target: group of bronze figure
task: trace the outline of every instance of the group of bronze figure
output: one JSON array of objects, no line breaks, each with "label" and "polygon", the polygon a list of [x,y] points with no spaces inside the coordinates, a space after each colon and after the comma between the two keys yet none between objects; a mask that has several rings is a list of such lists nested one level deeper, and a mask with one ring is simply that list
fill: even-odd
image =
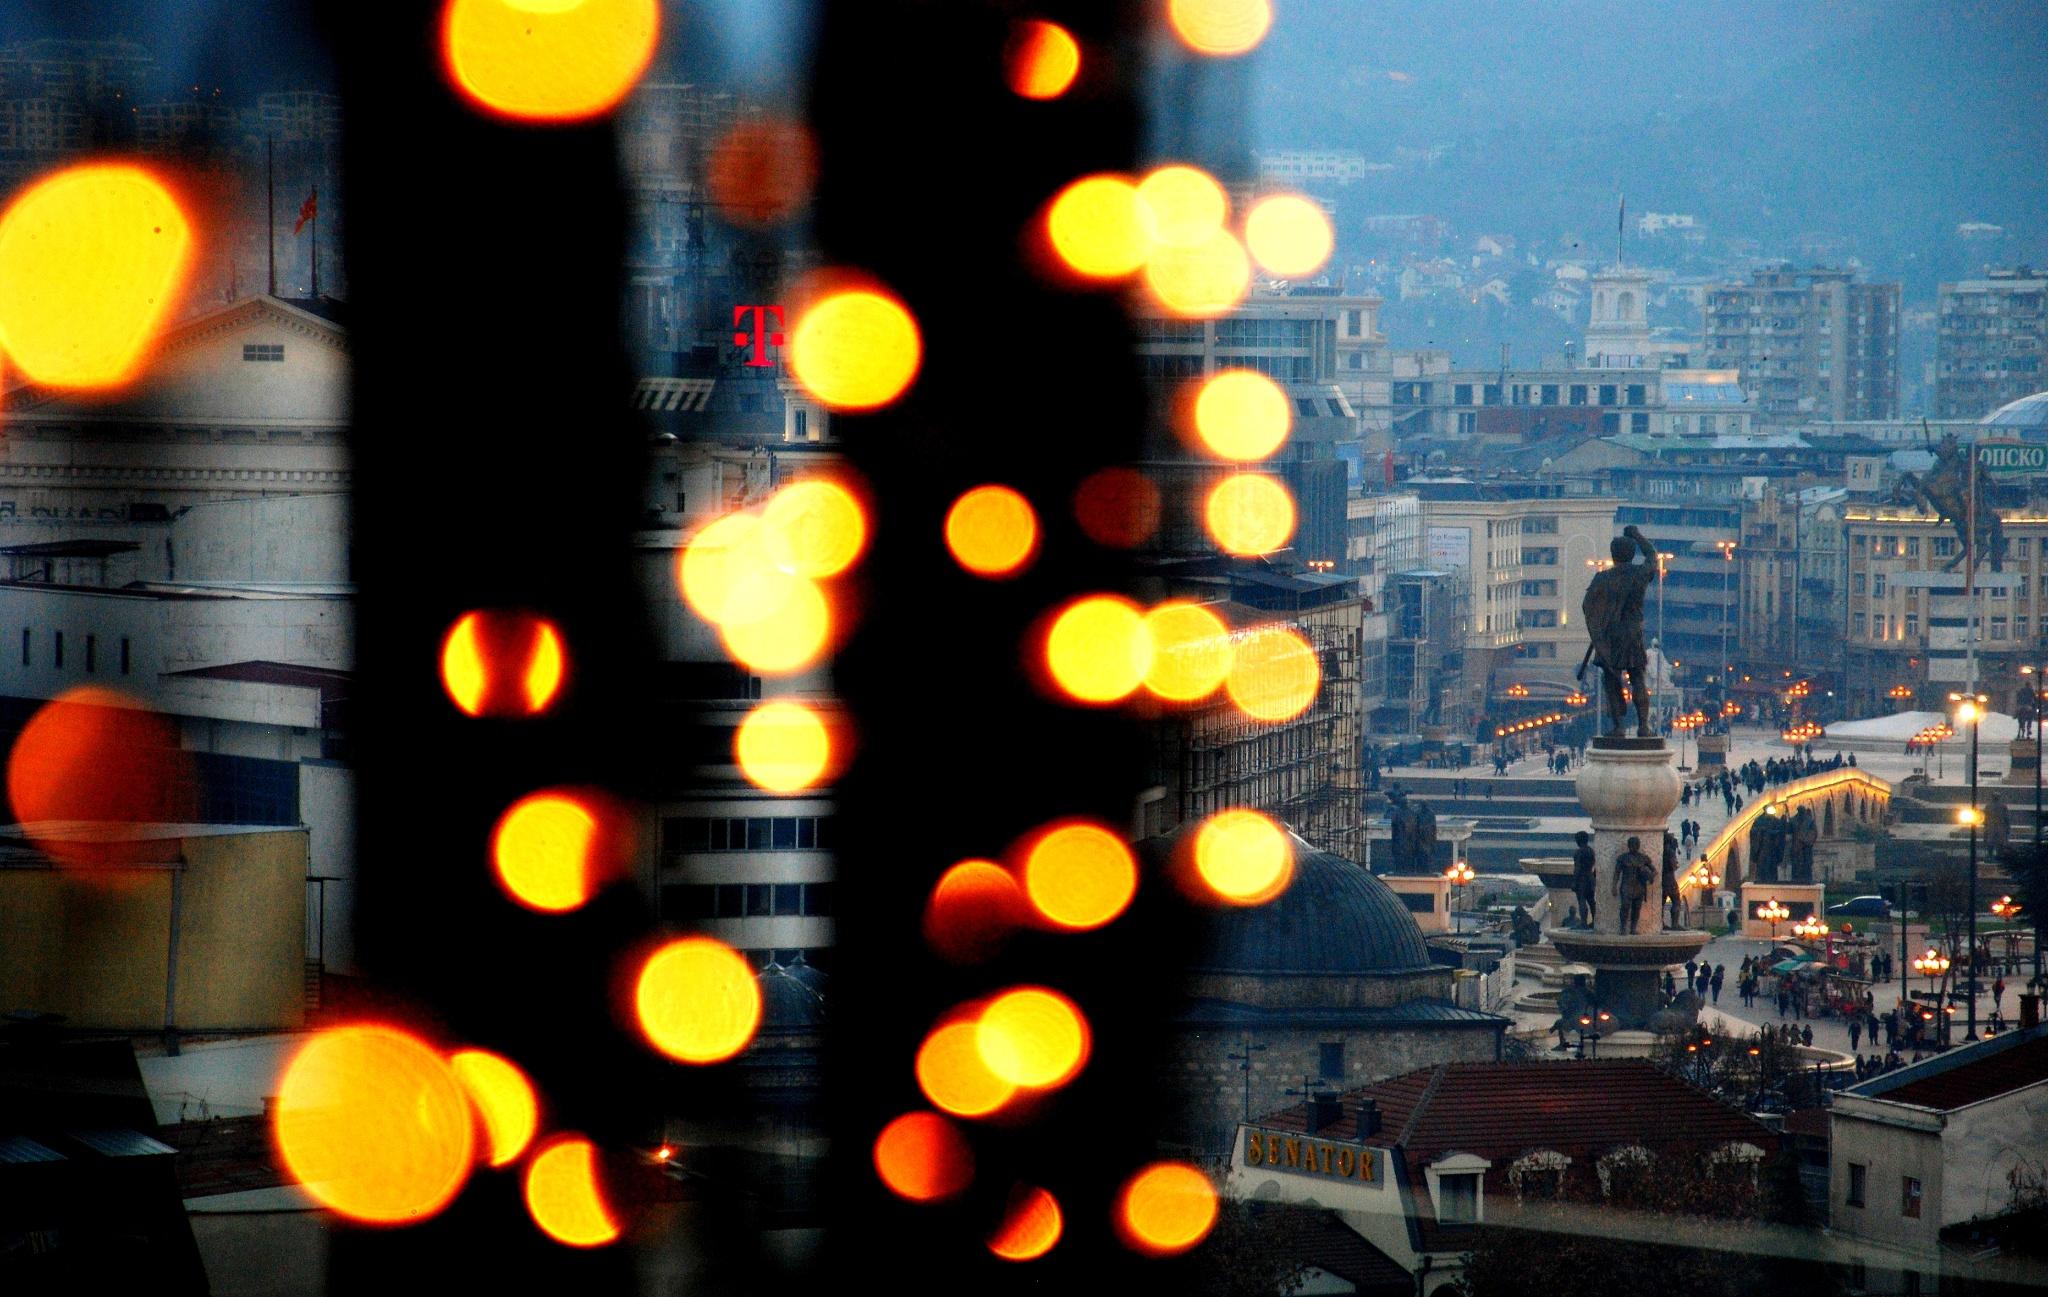
[{"label": "group of bronze figure", "polygon": [[1793,816],[1764,814],[1757,817],[1748,837],[1748,851],[1753,881],[1761,883],[1811,883],[1814,879],[1814,848],[1820,836],[1820,826],[1810,806],[1801,806]]},{"label": "group of bronze figure", "polygon": [[1386,795],[1390,804],[1389,819],[1392,859],[1389,872],[1401,875],[1419,875],[1437,872],[1434,863],[1435,846],[1438,834],[1436,816],[1426,801],[1418,799],[1412,803],[1404,790],[1396,786]]},{"label": "group of bronze figure", "polygon": [[[1682,862],[1677,838],[1668,832],[1663,835],[1661,868],[1643,851],[1640,838],[1628,837],[1625,850],[1616,855],[1611,893],[1617,907],[1619,933],[1636,934],[1642,930],[1643,909],[1649,900],[1653,883],[1660,886],[1659,912],[1666,928],[1684,928],[1687,910],[1680,885]],[[1587,929],[1594,928],[1601,903],[1597,881],[1597,861],[1590,833],[1581,830],[1575,836],[1573,887],[1578,905],[1568,924]]]}]

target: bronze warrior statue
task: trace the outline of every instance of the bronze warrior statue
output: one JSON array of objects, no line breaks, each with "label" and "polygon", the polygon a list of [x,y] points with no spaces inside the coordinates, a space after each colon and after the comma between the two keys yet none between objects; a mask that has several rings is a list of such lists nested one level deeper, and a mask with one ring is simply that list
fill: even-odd
[{"label": "bronze warrior statue", "polygon": [[[1654,737],[1650,721],[1650,691],[1643,631],[1645,591],[1657,576],[1657,550],[1632,524],[1610,543],[1614,566],[1595,575],[1581,604],[1591,642],[1587,659],[1600,665],[1610,736],[1625,736],[1627,708],[1622,691],[1625,675],[1637,718],[1637,736]],[[1644,562],[1632,562],[1639,553]]]},{"label": "bronze warrior statue", "polygon": [[1627,849],[1615,859],[1615,891],[1620,901],[1620,932],[1633,935],[1639,931],[1641,914],[1652,881],[1656,875],[1656,869],[1648,856],[1640,850],[1640,839],[1631,836],[1627,841]]},{"label": "bronze warrior statue", "polygon": [[1661,871],[1662,900],[1667,913],[1667,926],[1676,929],[1684,927],[1684,903],[1679,882],[1680,855],[1676,837],[1667,831],[1663,837]]},{"label": "bronze warrior statue", "polygon": [[1574,873],[1573,884],[1580,926],[1590,929],[1596,924],[1596,859],[1589,832],[1582,830],[1575,833]]},{"label": "bronze warrior statue", "polygon": [[2006,545],[2001,519],[1986,497],[1987,482],[1981,473],[1977,478],[1976,522],[1979,534],[1973,547],[1968,530],[1970,483],[1968,456],[1955,436],[1948,433],[1934,449],[1935,464],[1924,477],[1902,471],[1894,493],[1895,501],[1931,512],[1954,527],[1959,543],[1957,553],[1942,569],[1953,572],[1968,555],[1974,555],[1974,563],[1989,558],[1993,572],[2001,572]]}]

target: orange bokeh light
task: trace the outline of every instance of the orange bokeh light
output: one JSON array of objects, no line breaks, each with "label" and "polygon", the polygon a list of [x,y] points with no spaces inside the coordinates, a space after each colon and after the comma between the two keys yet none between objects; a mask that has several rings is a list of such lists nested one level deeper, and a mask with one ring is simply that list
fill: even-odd
[{"label": "orange bokeh light", "polygon": [[638,1022],[646,1038],[665,1055],[692,1064],[717,1063],[738,1054],[752,1039],[762,1013],[759,987],[750,964],[730,947],[709,937],[691,936],[669,941],[644,962],[635,985],[635,1004]]},{"label": "orange bokeh light", "polygon": [[524,612],[473,611],[458,619],[444,639],[441,656],[442,680],[450,698],[468,716],[527,717],[547,709],[558,693],[566,671],[566,657],[560,634],[550,621]]},{"label": "orange bokeh light", "polygon": [[1140,198],[1136,186],[1126,176],[1104,173],[1082,177],[1063,188],[1046,210],[1045,229],[1053,250],[1069,270],[1086,278],[1101,280],[1121,279],[1139,271],[1153,251],[1155,242],[1154,222],[1148,205]]},{"label": "orange bokeh light", "polygon": [[1157,1256],[1182,1252],[1201,1242],[1215,1223],[1219,1208],[1217,1193],[1208,1178],[1192,1165],[1176,1162],[1151,1163],[1126,1182],[1118,1198],[1117,1215],[1119,1228],[1128,1246]]},{"label": "orange bokeh light", "polygon": [[817,400],[837,410],[859,411],[879,407],[896,400],[912,384],[922,363],[922,340],[916,320],[903,304],[887,294],[870,289],[848,289],[827,294],[802,311],[790,336],[786,356],[792,377]]},{"label": "orange bokeh light", "polygon": [[482,1119],[486,1136],[488,1165],[501,1168],[515,1160],[532,1140],[538,1126],[538,1101],[531,1083],[515,1064],[497,1055],[477,1048],[455,1052],[449,1059],[450,1068]]},{"label": "orange bokeh light", "polygon": [[525,1200],[532,1219],[549,1237],[568,1246],[588,1248],[609,1244],[619,1237],[622,1229],[605,1202],[596,1147],[579,1136],[563,1136],[550,1141],[536,1153],[527,1168],[524,1186]]},{"label": "orange bokeh light", "polygon": [[948,549],[965,570],[984,577],[1004,577],[1018,572],[1030,561],[1037,548],[1038,526],[1035,512],[1022,494],[1003,485],[989,484],[970,489],[957,499],[945,518],[944,531]]},{"label": "orange bokeh light", "polygon": [[1187,318],[1208,318],[1223,315],[1239,304],[1250,289],[1251,265],[1242,243],[1226,229],[1217,229],[1201,240],[1185,246],[1161,246],[1153,249],[1145,265],[1144,281],[1156,301],[1170,313]]},{"label": "orange bokeh light", "polygon": [[1152,641],[1141,610],[1129,600],[1109,595],[1092,595],[1073,601],[1057,614],[1046,636],[1043,655],[1056,685],[1072,699],[1087,703],[1109,703],[1122,699],[1138,688],[1148,673],[1153,659]]},{"label": "orange bokeh light", "polygon": [[59,828],[70,823],[110,824],[181,823],[195,818],[188,755],[181,750],[176,722],[111,689],[88,686],[67,690],[40,706],[17,736],[7,762],[7,792],[14,820],[27,826],[31,841],[50,857],[67,864],[112,864],[135,859],[145,850],[142,844],[115,840],[89,840]]},{"label": "orange bokeh light", "polygon": [[1064,27],[1047,21],[1033,20],[1016,24],[1004,52],[1006,81],[1013,93],[1027,99],[1047,100],[1059,97],[1071,87],[1081,68],[1081,51],[1077,41]]},{"label": "orange bokeh light", "polygon": [[1288,720],[1300,714],[1314,702],[1320,685],[1320,666],[1313,648],[1293,629],[1281,626],[1262,626],[1250,632],[1237,644],[1233,665],[1225,686],[1230,699],[1250,718],[1272,722]]},{"label": "orange bokeh light", "polygon": [[1279,194],[1258,200],[1246,215],[1245,240],[1251,254],[1265,270],[1277,276],[1304,277],[1316,273],[1328,262],[1334,246],[1334,237],[1328,217],[1315,202],[1299,195]]},{"label": "orange bokeh light", "polygon": [[308,1193],[337,1213],[360,1221],[388,1224],[416,1222],[436,1214],[460,1191],[474,1160],[474,1125],[469,1102],[451,1067],[428,1045],[406,1032],[379,1025],[352,1025],[321,1030],[297,1050],[280,1078],[273,1116],[276,1147],[286,1170]]},{"label": "orange bokeh light", "polygon": [[815,579],[836,576],[854,563],[865,548],[868,530],[865,511],[859,499],[843,484],[824,478],[805,478],[783,487],[770,498],[761,515],[767,546],[777,566],[795,575]]},{"label": "orange bokeh light", "polygon": [[832,627],[831,606],[816,582],[802,577],[792,577],[786,588],[786,596],[776,608],[755,619],[725,621],[719,625],[720,640],[728,655],[758,674],[772,676],[790,675],[808,670],[818,662],[830,640]]},{"label": "orange bokeh light", "polygon": [[890,1190],[911,1201],[926,1202],[950,1197],[964,1190],[973,1179],[974,1162],[971,1148],[959,1128],[945,1118],[931,1113],[909,1112],[893,1120],[879,1133],[873,1148],[873,1160],[878,1175]]},{"label": "orange bokeh light", "polygon": [[1019,987],[993,998],[976,1021],[976,1046],[986,1067],[996,1076],[1018,1087],[1042,1089],[1060,1086],[1077,1074],[1087,1062],[1091,1035],[1081,1011],[1065,996],[1044,987]]},{"label": "orange bokeh light", "polygon": [[1128,907],[1135,893],[1138,879],[1136,861],[1128,846],[1109,830],[1088,822],[1062,824],[1038,835],[1027,850],[1022,870],[1025,894],[1036,911],[1048,921],[1062,928],[1081,930],[1095,929],[1112,921]]},{"label": "orange bokeh light", "polygon": [[678,559],[678,585],[685,602],[703,619],[720,626],[751,623],[776,615],[795,595],[803,580],[777,562],[777,551],[788,552],[788,543],[776,544],[762,515],[743,511],[726,514],[701,527],[685,546]]},{"label": "orange bokeh light", "polygon": [[999,1110],[1016,1092],[1016,1086],[991,1072],[981,1057],[978,1046],[978,1029],[973,1021],[961,1020],[942,1024],[927,1035],[916,1056],[915,1071],[921,1089],[934,1106],[955,1116],[980,1117]]},{"label": "orange bokeh light", "polygon": [[788,220],[807,200],[816,176],[816,147],[809,132],[798,122],[772,118],[740,122],[727,130],[714,145],[706,167],[706,182],[721,217],[740,225],[762,227]]},{"label": "orange bokeh light", "polygon": [[1287,394],[1270,378],[1254,370],[1232,369],[1216,373],[1201,384],[1193,406],[1194,426],[1202,444],[1212,453],[1228,460],[1251,461],[1269,456],[1284,443],[1292,427],[1292,412]]},{"label": "orange bokeh light", "polygon": [[1267,816],[1251,810],[1233,809],[1214,814],[1203,822],[1195,836],[1194,857],[1198,875],[1214,898],[1236,905],[1260,905],[1284,892],[1292,880],[1293,852],[1285,832]]},{"label": "orange bokeh light", "polygon": [[1186,248],[1200,245],[1221,230],[1228,214],[1228,199],[1222,187],[1209,173],[1189,165],[1173,164],[1151,171],[1138,184],[1138,194],[1151,211],[1158,243]]},{"label": "orange bokeh light", "polygon": [[1135,548],[1150,539],[1159,526],[1162,502],[1158,487],[1145,474],[1127,467],[1108,467],[1089,474],[1077,487],[1073,502],[1076,520],[1084,534],[1097,544],[1118,548]]},{"label": "orange bokeh light", "polygon": [[1144,682],[1147,689],[1166,701],[1191,702],[1207,697],[1225,682],[1235,655],[1227,626],[1213,611],[1193,603],[1175,600],[1155,606],[1144,615],[1154,643],[1154,658]]},{"label": "orange bokeh light", "polygon": [[1211,56],[1234,56],[1248,52],[1261,42],[1271,25],[1273,17],[1270,0],[1169,0],[1168,15],[1170,26],[1186,47],[1196,53]]},{"label": "orange bokeh light", "polygon": [[634,88],[653,55],[661,27],[658,0],[448,0],[443,16],[442,47],[448,72],[461,91],[476,105],[510,118],[538,121],[574,121],[607,112]]},{"label": "orange bokeh light", "polygon": [[964,860],[950,867],[934,886],[924,913],[923,928],[928,945],[942,957],[957,963],[968,963],[989,957],[1007,936],[1023,924],[1029,906],[1016,879],[1003,867],[986,860]]},{"label": "orange bokeh light", "polygon": [[35,382],[55,387],[104,387],[125,383],[137,374],[159,326],[176,305],[191,255],[192,231],[176,198],[150,173],[134,166],[95,163],[66,167],[20,191],[0,217],[0,344],[11,362]]},{"label": "orange bokeh light", "polygon": [[1059,1241],[1063,1227],[1063,1219],[1057,1200],[1049,1191],[1039,1187],[1019,1185],[1011,1192],[1002,1222],[988,1240],[989,1250],[1002,1259],[1019,1262],[1032,1260],[1044,1255]]},{"label": "orange bokeh light", "polygon": [[498,878],[508,894],[522,905],[548,913],[573,910],[587,901],[594,890],[603,827],[594,809],[573,795],[557,792],[535,793],[519,800],[500,817],[492,839],[492,858]]},{"label": "orange bokeh light", "polygon": [[777,792],[787,792],[815,786],[825,774],[832,760],[832,736],[817,711],[803,703],[775,701],[756,705],[741,722],[734,739],[735,760],[745,777],[757,786]]},{"label": "orange bokeh light", "polygon": [[1294,533],[1296,522],[1295,504],[1286,486],[1275,478],[1255,473],[1239,473],[1222,478],[1209,492],[1204,505],[1204,520],[1209,534],[1221,548],[1230,553],[1251,556],[1266,554],[1285,546]]}]

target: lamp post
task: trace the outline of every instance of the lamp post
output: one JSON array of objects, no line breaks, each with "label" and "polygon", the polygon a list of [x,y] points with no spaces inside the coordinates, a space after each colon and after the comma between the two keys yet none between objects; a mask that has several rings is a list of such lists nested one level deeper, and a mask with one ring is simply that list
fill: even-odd
[{"label": "lamp post", "polygon": [[1680,881],[1683,888],[1701,892],[1700,911],[1702,928],[1708,928],[1708,904],[1715,891],[1721,886],[1723,880],[1721,875],[1713,869],[1707,857],[1702,855],[1697,862]]},{"label": "lamp post", "polygon": [[1265,1051],[1268,1047],[1262,1043],[1254,1043],[1248,1032],[1243,1038],[1242,1052],[1227,1054],[1227,1059],[1240,1065],[1243,1082],[1243,1095],[1242,1120],[1249,1122],[1249,1102],[1250,1080],[1253,1057],[1256,1053]]},{"label": "lamp post", "polygon": [[2036,749],[2034,761],[2034,843],[2037,850],[2041,847],[2043,839],[2042,813],[2041,732],[2042,702],[2042,680],[2035,678],[2043,673],[2034,665],[2023,665],[2020,669],[2022,675],[2028,677],[2029,690],[2033,705],[2033,724],[2032,733]]},{"label": "lamp post", "polygon": [[1738,546],[1735,540],[1716,541],[1716,548],[1720,550],[1724,559],[1723,599],[1720,609],[1722,622],[1721,639],[1721,686],[1725,695],[1730,669],[1728,645],[1728,606],[1730,598],[1730,577],[1732,573],[1733,554]]},{"label": "lamp post", "polygon": [[1775,943],[1777,925],[1790,915],[1790,910],[1773,897],[1757,908],[1756,916],[1767,921],[1771,927],[1770,939]]},{"label": "lamp post", "polygon": [[1452,885],[1454,899],[1458,889],[1470,884],[1476,876],[1474,872],[1464,860],[1455,861],[1444,873]]},{"label": "lamp post", "polygon": [[[1935,981],[1945,975],[1953,963],[1949,957],[1930,945],[1924,954],[1912,960],[1912,967],[1928,978],[1930,991],[1935,992],[1937,1010],[1946,1010],[1945,999],[1936,988]],[[1945,1027],[1946,1016],[1942,1020]]]},{"label": "lamp post", "polygon": [[1957,719],[1970,726],[1970,801],[1964,818],[1969,827],[1967,938],[1965,973],[1970,980],[1970,993],[1968,1003],[1966,1040],[1975,1039],[1977,1030],[1975,998],[1976,984],[1978,854],[1978,827],[1984,817],[1978,798],[1979,735],[1986,699],[1983,694],[1951,696],[1958,703]]},{"label": "lamp post", "polygon": [[[1611,1023],[1611,1014],[1604,1010],[1593,1009],[1580,1014],[1578,1021],[1579,1058],[1597,1057],[1597,1045],[1606,1024]],[[1587,1047],[1590,1040],[1590,1053]]]}]

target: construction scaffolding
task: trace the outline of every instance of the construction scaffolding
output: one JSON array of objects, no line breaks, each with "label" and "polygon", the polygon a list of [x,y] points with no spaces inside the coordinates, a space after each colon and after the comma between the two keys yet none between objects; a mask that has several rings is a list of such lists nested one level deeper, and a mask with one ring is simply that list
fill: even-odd
[{"label": "construction scaffolding", "polygon": [[1463,670],[1464,628],[1468,623],[1469,588],[1462,570],[1419,569],[1395,574],[1387,579],[1386,705],[1373,715],[1373,733],[1406,737],[1420,734],[1425,727],[1441,727],[1456,735],[1470,732],[1471,718],[1457,686]]}]

